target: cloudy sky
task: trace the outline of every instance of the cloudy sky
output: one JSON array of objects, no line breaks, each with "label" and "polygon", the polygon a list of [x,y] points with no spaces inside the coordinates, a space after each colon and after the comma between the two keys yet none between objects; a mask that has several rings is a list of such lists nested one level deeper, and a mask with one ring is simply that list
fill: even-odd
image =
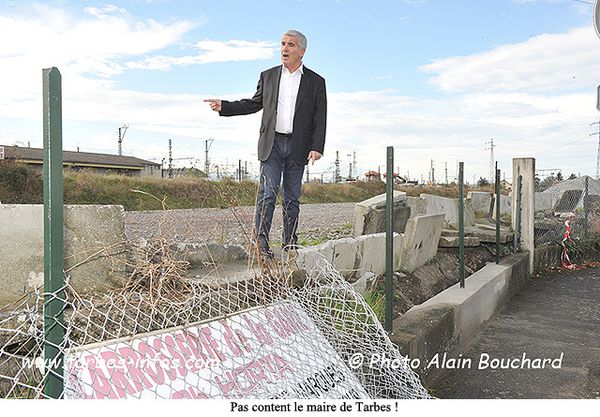
[{"label": "cloudy sky", "polygon": [[213,163],[232,166],[240,159],[248,162],[250,169],[257,169],[256,152],[260,114],[221,119],[201,100],[207,98],[237,99],[252,96],[260,71],[279,64],[278,42],[287,28],[299,29],[309,37],[305,65],[326,77],[329,107],[325,158],[311,168],[311,174],[331,177],[336,150],[340,155],[342,174],[348,173],[349,154],[356,152],[358,172],[384,169],[386,146],[394,146],[399,173],[427,180],[432,159],[437,179],[443,181],[447,165],[449,181],[455,177],[457,162],[464,160],[467,180],[489,176],[489,140],[494,139],[495,156],[503,170],[509,170],[512,157],[536,157],[537,168],[595,175],[598,144],[597,127],[596,89],[600,82],[599,40],[592,25],[593,0],[400,0],[378,1],[339,0],[241,1],[60,1],[4,1],[0,6],[0,144],[42,147],[42,68],[57,66],[63,77],[64,149],[108,153],[117,153],[117,128],[128,124],[123,153],[157,161],[168,155],[168,138],[173,140],[173,156],[179,166],[204,166],[204,139],[213,138],[210,154]]}]

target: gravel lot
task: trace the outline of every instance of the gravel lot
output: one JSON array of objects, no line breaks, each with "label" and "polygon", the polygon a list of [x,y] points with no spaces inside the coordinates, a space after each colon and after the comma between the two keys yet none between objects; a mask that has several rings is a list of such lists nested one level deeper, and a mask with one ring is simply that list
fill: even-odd
[{"label": "gravel lot", "polygon": [[[208,209],[194,209],[159,211],[125,212],[125,229],[127,238],[131,240],[161,236],[172,242],[198,242],[215,241],[221,243],[230,243],[241,244],[245,243],[244,233],[252,233],[254,207],[245,206],[225,209],[214,208]],[[338,238],[350,235],[353,216],[354,203],[338,203],[334,204],[301,204],[300,221],[298,231],[299,239],[309,241]],[[280,205],[275,209],[274,222],[271,232],[271,238],[273,246],[281,240],[282,226],[282,215]]]}]

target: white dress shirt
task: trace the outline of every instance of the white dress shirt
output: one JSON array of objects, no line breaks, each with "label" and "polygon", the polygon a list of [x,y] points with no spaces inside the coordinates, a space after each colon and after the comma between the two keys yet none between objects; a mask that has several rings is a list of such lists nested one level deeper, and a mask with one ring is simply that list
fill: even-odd
[{"label": "white dress shirt", "polygon": [[297,70],[291,73],[285,66],[282,66],[282,70],[279,87],[278,101],[276,123],[276,132],[287,134],[292,133],[293,129],[293,122],[297,97],[301,78],[303,71],[303,63]]}]

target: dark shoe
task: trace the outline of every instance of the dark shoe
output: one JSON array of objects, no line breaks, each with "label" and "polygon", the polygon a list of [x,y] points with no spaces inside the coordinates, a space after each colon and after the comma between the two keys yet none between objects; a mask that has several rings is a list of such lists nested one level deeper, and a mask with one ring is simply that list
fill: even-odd
[{"label": "dark shoe", "polygon": [[259,256],[264,260],[274,260],[275,257],[273,251],[272,251],[269,249],[261,249],[259,253]]}]

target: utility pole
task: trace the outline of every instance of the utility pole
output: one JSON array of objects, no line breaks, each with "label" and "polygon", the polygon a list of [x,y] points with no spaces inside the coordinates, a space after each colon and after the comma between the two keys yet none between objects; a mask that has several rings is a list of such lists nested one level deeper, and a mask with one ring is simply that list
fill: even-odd
[{"label": "utility pole", "polygon": [[169,139],[169,161],[168,174],[169,178],[171,178],[173,177],[172,164],[173,159],[172,156],[172,141],[173,140]]},{"label": "utility pole", "polygon": [[335,169],[334,174],[334,183],[336,183],[340,182],[340,176],[341,178],[340,172],[340,168],[339,151],[336,151]]},{"label": "utility pole", "polygon": [[210,165],[208,153],[214,139],[212,138],[205,140],[205,173],[208,179],[209,173]]},{"label": "utility pole", "polygon": [[598,125],[598,132],[590,134],[589,136],[593,136],[598,135],[598,148],[597,155],[596,174],[595,178],[596,180],[600,179],[600,120],[599,122],[591,123],[590,126],[597,125]]},{"label": "utility pole", "polygon": [[490,148],[485,148],[485,150],[489,149],[490,150],[489,175],[490,184],[492,184],[495,180],[495,165],[494,154],[494,150],[495,144],[494,146],[493,138],[491,138],[490,142],[486,142],[486,144],[490,144]]},{"label": "utility pole", "polygon": [[351,160],[352,154],[347,154],[347,155],[349,159],[349,167],[348,180],[351,180],[352,178],[352,158]]},{"label": "utility pole", "polygon": [[353,166],[352,176],[353,178],[357,178],[357,175],[358,177],[356,170],[357,172],[356,159],[356,151],[353,151],[353,161],[352,168]]},{"label": "utility pole", "polygon": [[435,183],[435,174],[434,161],[435,160],[431,159],[431,184],[434,185]]},{"label": "utility pole", "polygon": [[122,154],[122,142],[124,139],[125,134],[128,128],[128,126],[129,125],[125,124],[123,126],[118,128],[118,155],[121,156]]},{"label": "utility pole", "polygon": [[242,182],[242,171],[241,158],[238,163],[238,178],[239,182]]},{"label": "utility pole", "polygon": [[310,163],[306,165],[306,183],[309,183],[309,169]]},{"label": "utility pole", "polygon": [[447,162],[445,162],[445,184],[448,185],[448,171]]}]

